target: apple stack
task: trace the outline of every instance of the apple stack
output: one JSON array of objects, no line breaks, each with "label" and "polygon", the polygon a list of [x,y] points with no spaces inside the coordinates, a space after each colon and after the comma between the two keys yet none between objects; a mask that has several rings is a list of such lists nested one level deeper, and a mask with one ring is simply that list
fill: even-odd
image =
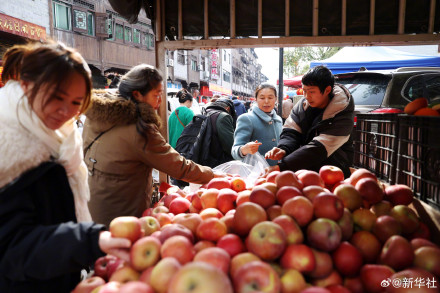
[{"label": "apple stack", "polygon": [[440,260],[440,248],[431,241],[430,231],[410,206],[414,198],[411,189],[404,185],[383,186],[372,172],[361,168],[353,172],[350,178],[344,179],[342,171],[335,166],[323,166],[318,173],[309,170],[273,172],[257,180],[253,186],[247,186],[242,178],[235,176],[214,179],[194,193],[186,194],[176,186],[169,187],[155,207],[147,209],[142,217],[118,217],[110,223],[112,236],[129,238],[132,243],[130,250],[131,261],[127,263],[109,255],[96,260],[94,276],[80,283],[74,292],[153,292],[157,293],[194,292],[210,293],[247,292],[302,292],[306,293],[363,292],[439,292]]}]

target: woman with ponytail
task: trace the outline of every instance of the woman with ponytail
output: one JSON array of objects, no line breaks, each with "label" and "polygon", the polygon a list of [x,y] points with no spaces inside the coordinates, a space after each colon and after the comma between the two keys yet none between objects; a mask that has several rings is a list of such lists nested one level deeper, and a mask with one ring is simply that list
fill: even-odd
[{"label": "woman with ponytail", "polygon": [[82,140],[76,125],[75,118],[86,110],[90,102],[92,82],[90,70],[80,54],[60,43],[48,42],[14,46],[5,53],[4,57],[2,81],[5,85],[0,92],[0,292],[70,292],[80,280],[81,270],[90,268],[99,257],[108,253],[113,254],[125,260],[129,260],[127,248],[131,245],[127,239],[113,238],[103,225],[92,223],[87,204],[90,196],[87,178],[87,168],[83,161]]},{"label": "woman with ponytail", "polygon": [[160,119],[156,112],[160,105],[163,93],[163,79],[159,72],[153,67],[145,64],[141,64],[134,67],[122,77],[117,91],[103,90],[94,92],[91,109],[86,112],[86,120],[83,131],[85,160],[89,173],[89,182],[91,193],[91,199],[89,203],[90,212],[94,221],[107,225],[116,217],[129,215],[139,217],[151,205],[152,179],[152,168],[168,174],[174,178],[190,182],[202,184],[209,182],[214,176],[212,168],[202,166],[184,158],[169,145],[159,131],[161,126]]}]

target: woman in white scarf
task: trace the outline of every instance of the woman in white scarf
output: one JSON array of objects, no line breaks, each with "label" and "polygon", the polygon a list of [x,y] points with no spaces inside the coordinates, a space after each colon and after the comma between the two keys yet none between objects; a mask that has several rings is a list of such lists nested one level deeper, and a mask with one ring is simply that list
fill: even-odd
[{"label": "woman in white scarf", "polygon": [[97,258],[107,253],[114,254],[125,260],[129,259],[127,249],[131,244],[127,239],[112,238],[103,226],[92,222],[87,205],[89,198],[89,188],[87,182],[87,170],[83,161],[82,140],[76,126],[74,117],[84,112],[89,106],[92,86],[90,70],[80,54],[60,43],[50,42],[14,46],[4,54],[4,67],[2,79],[5,85],[0,91],[0,273],[0,292],[32,292],[36,288],[49,292],[70,292],[79,280],[79,271],[92,265]]}]

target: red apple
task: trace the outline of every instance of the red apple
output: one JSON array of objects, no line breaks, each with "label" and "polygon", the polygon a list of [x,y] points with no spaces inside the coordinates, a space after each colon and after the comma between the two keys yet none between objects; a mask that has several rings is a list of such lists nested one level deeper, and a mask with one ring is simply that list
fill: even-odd
[{"label": "red apple", "polygon": [[324,192],[319,194],[314,198],[313,203],[314,214],[316,218],[326,218],[330,219],[334,221],[338,221],[343,215],[344,211],[344,206],[342,200],[337,197],[331,193]]},{"label": "red apple", "polygon": [[260,205],[250,202],[245,202],[237,207],[234,216],[234,231],[239,235],[243,236],[247,235],[252,227],[256,224],[263,221],[267,221],[267,216],[265,211]]},{"label": "red apple", "polygon": [[418,228],[414,232],[407,235],[405,236],[409,239],[420,238],[428,239],[431,239],[431,233],[429,227],[424,223],[420,221],[419,224]]},{"label": "red apple", "polygon": [[85,279],[78,283],[74,289],[71,293],[89,293],[93,291],[96,288],[105,284],[106,283],[104,279],[98,276],[93,276],[93,277]]},{"label": "red apple", "polygon": [[118,262],[118,266],[123,261],[112,255],[107,255],[105,256],[100,257],[95,261],[94,268],[94,276],[96,276],[100,277],[106,281],[107,281],[109,277],[108,272],[108,268],[110,263]]},{"label": "red apple", "polygon": [[326,185],[332,185],[336,184],[336,183],[344,180],[344,175],[343,171],[339,168],[335,166],[327,165],[325,165],[320,168],[319,173],[320,176]]},{"label": "red apple", "polygon": [[230,264],[230,275],[233,279],[235,274],[241,266],[252,261],[258,261],[262,260],[259,257],[252,253],[248,252],[244,252],[242,253],[235,255],[237,256],[232,257]]},{"label": "red apple", "polygon": [[438,280],[435,276],[428,272],[422,269],[416,268],[412,268],[404,270],[394,273],[390,278],[394,283],[401,284],[401,286],[393,286],[393,283],[387,283],[386,290],[387,293],[430,293],[439,292],[439,285]]},{"label": "red apple", "polygon": [[356,186],[357,182],[361,179],[366,178],[371,178],[377,180],[377,178],[375,174],[370,171],[366,169],[360,168],[362,169],[358,169],[351,174],[349,179],[350,183],[354,186]]},{"label": "red apple", "polygon": [[110,223],[109,230],[110,230],[112,237],[120,238],[124,238],[128,239],[133,243],[143,235],[141,224],[139,218],[131,216],[121,216],[123,217],[118,217],[114,219]]},{"label": "red apple", "polygon": [[275,196],[278,190],[278,188],[276,184],[271,182],[266,182],[259,185],[259,186],[263,187],[269,190],[270,190]]},{"label": "red apple", "polygon": [[327,276],[323,278],[317,279],[313,279],[311,282],[312,285],[315,286],[321,287],[325,287],[333,285],[342,285],[343,280],[339,273],[335,270],[331,270],[333,271]]},{"label": "red apple", "polygon": [[297,196],[290,199],[285,202],[282,206],[282,214],[288,215],[292,217],[296,221],[300,227],[303,227],[310,223],[313,218],[314,212],[313,205],[306,197],[302,196]]},{"label": "red apple", "polygon": [[236,204],[236,200],[238,196],[237,192],[233,190],[228,188],[225,188],[219,191],[217,198],[217,206],[220,211],[224,214],[230,210],[235,209]]},{"label": "red apple", "polygon": [[211,247],[216,247],[216,244],[214,242],[205,240],[200,240],[194,245],[194,249],[195,253],[197,253],[202,250]]},{"label": "red apple", "polygon": [[163,243],[160,252],[162,258],[172,257],[179,261],[179,263],[183,265],[193,260],[195,253],[193,245],[186,237],[180,235],[176,235],[169,238]]},{"label": "red apple", "polygon": [[[232,213],[227,213],[227,214],[223,216],[220,220],[222,222],[226,225],[228,233],[230,233],[234,232],[234,214]],[[234,211],[236,210],[232,210],[230,211]]]},{"label": "red apple", "polygon": [[231,258],[229,254],[223,249],[218,247],[211,247],[204,249],[197,253],[194,258],[194,262],[202,262],[207,263],[213,266],[222,271],[226,274],[228,274],[230,265]]},{"label": "red apple", "polygon": [[217,243],[217,247],[224,249],[231,257],[233,257],[238,254],[246,251],[246,248],[243,242],[239,236],[235,234],[226,234],[219,239]]},{"label": "red apple", "polygon": [[348,242],[344,241],[338,247],[333,253],[332,256],[333,262],[335,266],[339,273],[340,273],[344,276],[352,277],[356,276],[359,272],[363,263],[363,257],[359,250],[354,246]]},{"label": "red apple", "polygon": [[139,271],[143,271],[149,267],[155,265],[160,258],[161,252],[160,254],[161,248],[161,242],[154,237],[150,236],[145,237],[141,238],[134,243],[130,250],[130,263],[133,268]]},{"label": "red apple", "polygon": [[265,209],[275,204],[276,199],[274,193],[268,189],[260,185],[253,188],[250,195],[250,201],[255,203],[261,206]]},{"label": "red apple", "polygon": [[370,178],[364,178],[360,180],[356,183],[355,187],[359,192],[361,195],[362,199],[366,201],[370,204],[374,204],[380,202],[383,198],[384,194],[382,189],[376,179]]},{"label": "red apple", "polygon": [[313,254],[315,258],[315,269],[307,274],[309,276],[315,279],[324,278],[328,276],[333,270],[333,262],[332,258],[329,253],[320,251],[315,249],[312,249]]},{"label": "red apple", "polygon": [[270,221],[264,221],[259,223],[258,223],[252,227],[247,238],[245,242],[248,251],[254,253],[263,260],[269,261],[277,259],[283,252],[286,245],[286,237],[285,233],[281,227],[277,224]]},{"label": "red apple", "polygon": [[342,217],[337,221],[337,223],[341,229],[342,236],[342,240],[345,241],[350,239],[353,233],[354,228],[354,224],[351,212],[346,208],[344,208],[344,212]]},{"label": "red apple", "polygon": [[303,244],[292,244],[288,245],[280,259],[280,263],[283,269],[293,269],[297,270],[302,273],[306,273],[311,272],[315,269],[316,264],[315,257],[311,248]]},{"label": "red apple", "polygon": [[109,282],[114,282],[125,283],[131,281],[136,281],[139,279],[140,273],[136,271],[136,270],[129,266],[123,266],[119,268],[118,268],[112,275],[109,280]]},{"label": "red apple", "polygon": [[355,229],[355,231],[365,230],[366,231],[372,231],[373,228],[377,218],[375,214],[370,210],[365,208],[360,208],[352,212],[352,216]]},{"label": "red apple", "polygon": [[392,208],[393,207],[389,201],[383,200],[371,206],[370,210],[374,213],[377,217],[385,215],[389,215]]},{"label": "red apple", "polygon": [[236,206],[238,206],[245,202],[250,202],[250,198],[251,190],[245,190],[240,192],[239,191],[236,201]]},{"label": "red apple", "polygon": [[350,211],[354,211],[362,206],[362,198],[360,194],[354,186],[350,184],[341,184],[334,189],[334,193],[337,197],[341,199],[344,205],[344,207],[348,208]]},{"label": "red apple", "polygon": [[201,240],[206,240],[215,242],[219,240],[222,236],[226,235],[228,231],[226,226],[223,222],[216,218],[209,218],[202,221],[197,228],[196,233],[198,239]]},{"label": "red apple", "polygon": [[202,220],[204,220],[210,218],[215,218],[219,219],[223,217],[224,215],[218,209],[214,208],[207,208],[200,211],[199,215],[201,216]]},{"label": "red apple", "polygon": [[278,203],[281,205],[283,205],[287,200],[296,196],[298,196],[303,195],[301,191],[297,188],[292,186],[284,186],[277,190],[276,197]]},{"label": "red apple", "polygon": [[374,293],[378,293],[383,292],[385,288],[382,286],[382,282],[388,280],[394,274],[394,270],[388,266],[384,265],[376,264],[367,264],[362,267],[360,272],[360,276],[362,283],[363,287],[365,288],[366,292]]},{"label": "red apple", "polygon": [[191,203],[188,199],[181,197],[179,197],[171,201],[169,208],[170,212],[176,215],[182,213],[184,213],[188,211]]},{"label": "red apple", "polygon": [[318,186],[325,187],[324,181],[323,180],[318,173],[314,171],[306,170],[306,171],[299,173],[297,176],[299,180],[303,185],[304,187],[309,186]]},{"label": "red apple", "polygon": [[140,218],[139,219],[143,232],[143,236],[149,236],[154,232],[160,230],[160,225],[159,221],[155,218],[151,216],[145,216]]},{"label": "red apple", "polygon": [[333,284],[333,285],[326,286],[325,288],[328,290],[332,293],[353,293],[350,290],[341,285],[337,284]]},{"label": "red apple", "polygon": [[179,198],[183,198],[177,193],[171,193],[173,194],[169,194],[162,197],[160,201],[163,202],[164,206],[168,208],[169,210],[170,204],[174,199]]},{"label": "red apple", "polygon": [[306,197],[312,202],[316,196],[322,192],[324,192],[329,191],[325,188],[320,186],[312,185],[310,186],[304,187],[302,190],[302,194]]},{"label": "red apple", "polygon": [[231,188],[231,183],[227,178],[223,177],[219,178],[215,178],[211,179],[207,186],[208,189],[212,189],[212,188],[220,190],[220,189],[227,188]]},{"label": "red apple", "polygon": [[281,172],[279,171],[273,171],[269,173],[266,177],[266,182],[276,183],[275,182],[275,180],[276,176]]},{"label": "red apple", "polygon": [[159,239],[161,243],[163,243],[169,238],[173,236],[180,235],[186,237],[192,244],[194,241],[194,237],[191,231],[186,227],[180,224],[174,223],[176,224],[170,224],[165,226],[161,228],[161,232],[159,236]]},{"label": "red apple", "polygon": [[370,232],[366,231],[359,231],[354,233],[349,242],[354,245],[361,253],[363,255],[364,263],[375,263],[379,256],[381,251],[382,246],[380,242],[375,235]]},{"label": "red apple", "polygon": [[192,233],[194,235],[198,226],[202,221],[202,219],[200,215],[195,213],[186,213],[182,214],[179,214],[173,217],[173,223],[175,224],[179,224],[189,229]]},{"label": "red apple", "polygon": [[325,288],[320,287],[316,286],[311,286],[307,288],[304,290],[300,292],[302,293],[331,293],[331,291]]},{"label": "red apple", "polygon": [[420,225],[420,221],[417,215],[414,210],[413,211],[410,207],[403,205],[397,205],[392,208],[390,212],[390,215],[396,219],[398,221],[399,221],[403,228],[402,232],[404,235],[408,235],[415,232],[419,226]]},{"label": "red apple", "polygon": [[134,292],[139,293],[154,293],[154,291],[152,287],[150,285],[140,281],[131,281],[122,285],[119,290],[119,293],[130,293]]},{"label": "red apple", "polygon": [[407,268],[412,265],[414,258],[414,252],[408,240],[403,237],[399,235],[394,235],[389,238],[385,243],[383,247],[381,252],[380,259],[381,263],[387,265],[396,270],[401,270]]},{"label": "red apple", "polygon": [[[173,217],[171,213],[156,213],[158,214],[153,214],[153,218],[154,216],[158,221],[161,227],[163,227],[171,223],[172,223],[172,221]],[[155,233],[154,231],[153,233]]]},{"label": "red apple", "polygon": [[269,220],[273,220],[274,219],[282,214],[282,209],[280,205],[272,205],[272,206],[266,209],[267,216]]},{"label": "red apple", "polygon": [[151,273],[154,268],[154,266],[151,266],[145,270],[140,274],[139,281],[143,282],[147,284],[150,284],[151,277]]},{"label": "red apple", "polygon": [[298,179],[294,172],[287,170],[288,171],[283,171],[276,175],[275,180],[276,186],[277,184],[278,189],[282,188],[284,186],[292,186],[302,190],[303,186],[303,185]]},{"label": "red apple", "polygon": [[295,293],[300,292],[306,288],[307,286],[306,280],[305,280],[303,275],[297,270],[293,269],[287,269],[282,273],[281,278],[281,293]]},{"label": "red apple", "polygon": [[169,289],[165,292],[174,293],[181,292],[204,293],[233,293],[233,288],[228,276],[218,269],[206,263],[200,262],[192,262],[184,266],[174,275],[169,284]]},{"label": "red apple", "polygon": [[398,205],[408,205],[412,203],[413,199],[413,191],[407,186],[403,184],[398,184],[394,185],[388,186],[385,189],[385,198],[391,202],[393,206]]},{"label": "red apple", "polygon": [[199,190],[195,192],[193,196],[192,195],[191,203],[195,209],[200,210],[203,208],[201,202],[201,196],[204,190],[199,189]]},{"label": "red apple", "polygon": [[354,278],[351,278],[345,277],[343,282],[343,286],[348,289],[353,293],[365,293],[364,287],[362,283],[361,278],[358,276]]},{"label": "red apple", "polygon": [[[217,200],[219,192],[219,190],[214,188],[209,188],[203,192],[200,198],[202,207],[203,209],[212,208],[217,208]],[[213,178],[216,179],[218,178]]]},{"label": "red apple", "polygon": [[425,270],[437,276],[440,276],[440,247],[424,246],[419,248],[414,251],[415,258],[414,259],[414,266]]},{"label": "red apple", "polygon": [[120,282],[112,281],[113,282],[109,282],[101,286],[96,287],[91,293],[119,293],[119,290],[122,284]]},{"label": "red apple", "polygon": [[373,227],[372,231],[375,236],[383,243],[385,243],[388,239],[389,238],[394,235],[400,235],[402,232],[402,228],[400,223],[394,218],[390,216],[386,215],[377,218]]},{"label": "red apple", "polygon": [[285,232],[287,245],[292,244],[301,244],[304,240],[304,235],[301,229],[294,219],[287,215],[281,215],[273,219],[273,223],[275,223],[279,225],[283,230]]},{"label": "red apple", "polygon": [[426,239],[422,238],[413,238],[415,239],[411,239],[410,243],[414,251],[419,248],[422,247],[428,246],[433,247],[438,247],[437,245],[430,241]]},{"label": "red apple", "polygon": [[234,287],[236,292],[259,292],[276,293],[280,292],[281,286],[281,282],[279,276],[273,268],[268,264],[261,261],[252,261],[241,266],[235,274],[233,278]]},{"label": "red apple", "polygon": [[307,228],[307,239],[310,246],[317,249],[328,252],[332,251],[338,247],[340,243],[342,238],[342,234],[341,229],[336,222],[329,219],[322,218],[318,218],[310,223]]},{"label": "red apple", "polygon": [[174,276],[182,267],[178,260],[172,257],[163,258],[156,264],[151,273],[150,280],[150,284],[156,292],[162,293],[169,292],[168,289],[170,287],[170,283]]}]

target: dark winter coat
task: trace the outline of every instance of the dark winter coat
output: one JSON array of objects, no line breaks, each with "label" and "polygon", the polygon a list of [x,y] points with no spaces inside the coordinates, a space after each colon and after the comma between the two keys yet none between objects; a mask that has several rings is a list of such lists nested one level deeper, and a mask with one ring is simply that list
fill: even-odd
[{"label": "dark winter coat", "polygon": [[345,87],[336,84],[333,90],[334,96],[330,101],[326,108],[316,117],[312,117],[316,109],[312,108],[305,98],[299,101],[294,107],[290,116],[285,122],[278,146],[280,148],[286,151],[286,154],[279,164],[280,170],[289,170],[296,171],[302,169],[318,171],[322,165],[333,165],[342,169],[347,178],[350,174],[349,168],[352,164],[353,160],[353,146],[351,134],[353,130],[354,116],[354,100]]}]

